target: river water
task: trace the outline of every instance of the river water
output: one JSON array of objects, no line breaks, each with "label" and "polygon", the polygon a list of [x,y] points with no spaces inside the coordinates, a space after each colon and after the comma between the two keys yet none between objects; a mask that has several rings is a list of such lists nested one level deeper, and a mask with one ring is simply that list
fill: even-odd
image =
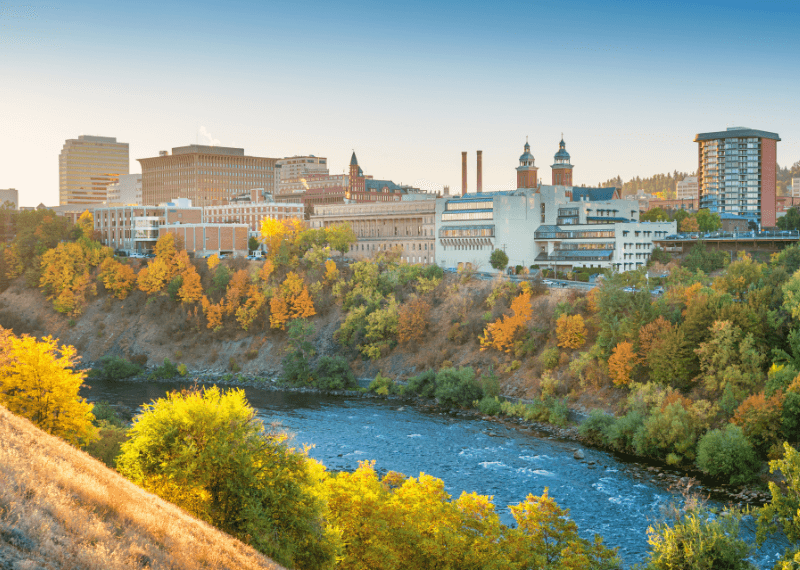
[{"label": "river water", "polygon": [[[354,470],[360,461],[375,459],[378,472],[393,470],[415,477],[422,471],[443,480],[449,493],[455,497],[464,491],[494,496],[494,502],[504,524],[514,523],[507,506],[524,500],[527,494],[541,495],[546,487],[561,507],[567,508],[585,538],[599,533],[607,546],[617,547],[626,566],[644,560],[648,551],[646,531],[649,525],[659,518],[661,508],[673,501],[682,503],[682,495],[656,479],[641,465],[625,462],[608,453],[554,438],[545,433],[515,429],[502,424],[424,410],[395,401],[343,396],[329,396],[246,388],[247,398],[265,423],[280,423],[281,429],[293,435],[293,445],[312,444],[310,455],[325,464],[329,470]],[[81,393],[91,401],[106,401],[135,408],[183,385],[176,383],[122,383],[91,381],[91,387]],[[762,569],[771,567],[781,543],[776,541],[757,554],[754,560]],[[573,458],[574,448],[580,448],[586,456],[581,462]]]}]

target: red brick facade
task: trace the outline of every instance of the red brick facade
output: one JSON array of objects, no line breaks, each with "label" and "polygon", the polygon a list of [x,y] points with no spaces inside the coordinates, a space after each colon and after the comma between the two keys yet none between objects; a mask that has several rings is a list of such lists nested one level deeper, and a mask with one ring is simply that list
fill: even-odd
[{"label": "red brick facade", "polygon": [[761,142],[761,228],[775,227],[776,223],[776,167],[777,161],[776,153],[777,141],[771,139],[763,138]]}]

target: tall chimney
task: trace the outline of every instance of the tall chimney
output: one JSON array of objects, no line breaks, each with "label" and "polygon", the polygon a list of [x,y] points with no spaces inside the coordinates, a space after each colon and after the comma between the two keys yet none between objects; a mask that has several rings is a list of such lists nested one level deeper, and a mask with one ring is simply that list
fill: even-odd
[{"label": "tall chimney", "polygon": [[465,150],[462,154],[462,181],[461,196],[465,195],[467,192],[467,153]]},{"label": "tall chimney", "polygon": [[480,193],[482,192],[482,151],[478,149],[477,154],[477,192]]}]

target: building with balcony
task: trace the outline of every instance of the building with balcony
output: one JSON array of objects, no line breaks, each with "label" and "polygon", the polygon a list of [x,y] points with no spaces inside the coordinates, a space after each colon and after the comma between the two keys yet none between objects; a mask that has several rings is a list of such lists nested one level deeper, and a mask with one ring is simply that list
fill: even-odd
[{"label": "building with balcony", "polygon": [[83,135],[75,139],[66,140],[59,156],[59,204],[63,206],[100,204],[107,201],[107,187],[118,180],[120,176],[129,174],[129,144],[117,142],[115,138]]},{"label": "building with balcony", "polygon": [[776,194],[777,142],[781,140],[777,133],[739,127],[731,127],[724,131],[697,134],[694,140],[698,143],[698,185],[701,208],[708,208],[711,212],[739,215],[763,228],[774,227],[776,222]]},{"label": "building with balcony", "polygon": [[320,228],[344,222],[350,223],[357,237],[357,242],[351,246],[348,256],[357,259],[369,258],[382,251],[401,250],[401,259],[406,262],[428,264],[435,263],[435,254],[434,219],[436,206],[434,198],[426,200],[409,200],[397,202],[366,204],[347,204],[318,206],[311,217],[310,224],[311,228]]}]

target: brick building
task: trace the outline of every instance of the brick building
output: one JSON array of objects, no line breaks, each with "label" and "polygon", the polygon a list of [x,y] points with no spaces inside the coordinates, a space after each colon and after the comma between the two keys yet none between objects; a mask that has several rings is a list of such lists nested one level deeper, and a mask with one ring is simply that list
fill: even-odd
[{"label": "brick building", "polygon": [[249,228],[247,224],[229,223],[224,224],[212,223],[183,223],[185,224],[163,225],[158,228],[158,237],[168,233],[173,235],[183,243],[185,249],[189,252],[202,255],[214,253],[241,256],[247,255],[248,251]]},{"label": "brick building", "polygon": [[100,240],[104,245],[129,252],[146,252],[152,250],[159,236],[159,228],[168,224],[202,223],[203,219],[202,208],[191,206],[190,202],[185,201],[156,207],[142,206],[112,206],[98,207],[93,210],[95,231],[100,232]]}]

